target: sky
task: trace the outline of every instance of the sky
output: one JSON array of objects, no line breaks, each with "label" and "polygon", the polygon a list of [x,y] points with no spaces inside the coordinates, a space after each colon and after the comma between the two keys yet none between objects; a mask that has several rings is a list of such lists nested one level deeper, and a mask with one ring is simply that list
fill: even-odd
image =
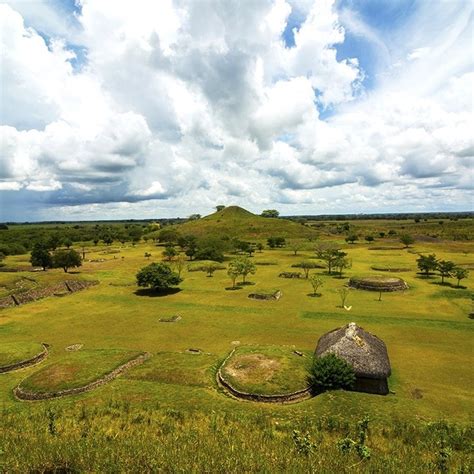
[{"label": "sky", "polygon": [[473,2],[467,0],[0,0],[0,221],[80,220],[182,217],[195,213],[210,214],[216,205],[239,205],[259,214],[264,209],[278,209],[282,215],[398,212],[465,211],[473,210],[473,87],[474,83]]}]

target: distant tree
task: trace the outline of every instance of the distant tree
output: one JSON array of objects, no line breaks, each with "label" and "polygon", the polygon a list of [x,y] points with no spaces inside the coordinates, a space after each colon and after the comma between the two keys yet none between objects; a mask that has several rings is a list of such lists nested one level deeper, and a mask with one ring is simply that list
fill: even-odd
[{"label": "distant tree", "polygon": [[140,241],[143,235],[143,230],[141,227],[137,226],[132,226],[129,230],[128,234],[129,234],[130,241],[131,239],[133,245],[134,245]]},{"label": "distant tree", "polygon": [[223,208],[224,210],[226,206],[222,205],[217,205],[215,208],[218,212],[223,210]]},{"label": "distant tree", "polygon": [[228,268],[242,276],[242,282],[245,283],[246,281],[246,277],[250,274],[255,274],[256,270],[255,264],[247,257],[240,257],[231,261]]},{"label": "distant tree", "polygon": [[404,234],[400,236],[400,242],[407,248],[412,244],[416,241],[415,240],[411,235],[407,234]]},{"label": "distant tree", "polygon": [[429,255],[420,255],[420,257],[415,261],[417,261],[417,265],[420,271],[421,272],[425,274],[425,276],[429,276],[429,274],[437,269],[438,262],[435,254],[431,254]]},{"label": "distant tree", "polygon": [[352,264],[351,260],[345,256],[348,254],[344,252],[339,252],[339,254],[333,264],[333,267],[338,271],[340,279],[342,276],[344,269],[346,269],[351,268]]},{"label": "distant tree", "polygon": [[219,262],[224,262],[224,256],[223,251],[219,247],[214,245],[210,243],[207,243],[202,246],[198,247],[193,257],[197,260],[211,260]]},{"label": "distant tree", "polygon": [[388,231],[388,235],[393,236],[397,234],[398,233],[394,230],[392,229]]},{"label": "distant tree", "polygon": [[179,234],[176,230],[172,229],[163,229],[159,232],[158,237],[158,239],[160,243],[174,243],[178,242]]},{"label": "distant tree", "polygon": [[466,278],[469,276],[469,272],[468,269],[460,267],[455,267],[453,272],[453,276],[457,279],[457,287],[460,287],[460,282],[461,280]]},{"label": "distant tree", "polygon": [[277,210],[273,209],[266,209],[268,210],[263,210],[261,214],[262,217],[272,218],[276,218],[279,217],[279,213]]},{"label": "distant tree", "polygon": [[193,214],[188,217],[188,220],[197,220],[201,219],[201,215],[199,214]]},{"label": "distant tree", "polygon": [[385,236],[385,232],[381,231],[383,232],[379,232],[379,236],[380,238],[384,238]]},{"label": "distant tree", "polygon": [[143,268],[136,274],[137,284],[142,287],[149,287],[156,291],[167,289],[173,286],[179,285],[182,280],[177,273],[173,272],[171,268],[167,265],[162,263],[151,263],[151,264]]},{"label": "distant tree", "polygon": [[256,247],[259,253],[261,253],[263,251],[264,247],[264,245],[260,242],[256,244]]},{"label": "distant tree", "polygon": [[8,230],[8,225],[5,223],[1,223],[0,226],[0,230]]},{"label": "distant tree", "polygon": [[52,257],[48,249],[48,245],[43,242],[38,242],[34,244],[31,254],[30,261],[33,266],[38,267],[42,267],[45,272],[47,268],[51,268],[53,265]]},{"label": "distant tree", "polygon": [[80,254],[74,250],[58,250],[53,254],[52,261],[52,266],[55,268],[61,268],[67,273],[70,268],[80,267],[82,264],[82,262]]},{"label": "distant tree", "polygon": [[441,283],[444,284],[444,279],[447,278],[452,278],[455,267],[455,264],[451,261],[450,261],[440,260],[437,265],[437,269],[441,277]]},{"label": "distant tree", "polygon": [[113,243],[113,237],[110,235],[106,235],[105,237],[104,235],[103,241],[105,244],[109,246],[110,245]]},{"label": "distant tree", "polygon": [[314,262],[310,261],[301,261],[301,262],[297,264],[297,267],[302,269],[304,272],[306,280],[307,279],[309,275],[310,270],[313,269],[318,268],[318,264]]},{"label": "distant tree", "polygon": [[162,253],[163,256],[166,260],[171,261],[178,253],[176,249],[171,245],[167,245]]},{"label": "distant tree", "polygon": [[375,240],[373,236],[371,235],[367,235],[366,237],[365,235],[365,240],[370,243],[371,243]]},{"label": "distant tree", "polygon": [[199,268],[200,270],[201,271],[206,272],[208,277],[212,277],[215,271],[219,270],[220,269],[224,269],[225,267],[215,262],[207,262]]},{"label": "distant tree", "polygon": [[346,242],[353,244],[358,240],[358,235],[354,233],[351,233],[345,238]]},{"label": "distant tree", "polygon": [[5,254],[2,252],[0,252],[0,264],[2,263],[5,258]]},{"label": "distant tree", "polygon": [[285,238],[281,237],[271,237],[267,239],[268,246],[271,248],[276,248],[276,247],[280,248],[284,246],[285,246],[286,242]]},{"label": "distant tree", "polygon": [[197,237],[193,235],[187,235],[183,236],[179,236],[177,240],[178,244],[188,257],[192,260],[196,253],[197,249]]},{"label": "distant tree", "polygon": [[67,247],[69,249],[72,245],[73,243],[71,239],[69,238],[65,238],[63,241],[63,245]]},{"label": "distant tree", "polygon": [[59,234],[55,233],[50,236],[47,242],[47,244],[48,248],[54,251],[55,250],[61,245],[61,241],[62,241],[61,237]]},{"label": "distant tree", "polygon": [[334,265],[338,258],[340,258],[346,255],[343,251],[342,253],[339,248],[334,244],[325,244],[327,245],[320,244],[316,249],[316,253],[317,257],[325,262],[328,269],[328,274],[331,274]]},{"label": "distant tree", "polygon": [[303,245],[299,242],[292,242],[290,245],[290,247],[296,257],[298,251],[301,250],[302,246]]},{"label": "distant tree", "polygon": [[149,259],[152,255],[151,253],[147,252],[145,252],[144,257],[148,259],[149,261]]},{"label": "distant tree", "polygon": [[99,240],[96,236],[93,241],[94,245],[97,246],[99,242]]},{"label": "distant tree", "polygon": [[315,275],[311,275],[311,276],[309,279],[309,281],[313,288],[313,296],[316,296],[317,294],[318,289],[322,286],[324,282],[323,281],[319,276]]},{"label": "distant tree", "polygon": [[173,262],[173,266],[176,271],[177,272],[179,277],[181,277],[182,270],[183,270],[186,264],[186,258],[182,255],[177,255],[174,261]]}]

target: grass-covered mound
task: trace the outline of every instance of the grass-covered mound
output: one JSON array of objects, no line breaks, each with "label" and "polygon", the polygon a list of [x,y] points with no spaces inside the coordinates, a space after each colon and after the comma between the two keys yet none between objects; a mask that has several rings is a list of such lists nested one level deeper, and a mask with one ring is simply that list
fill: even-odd
[{"label": "grass-covered mound", "polygon": [[219,371],[220,378],[236,392],[240,392],[244,394],[269,396],[286,395],[302,391],[308,388],[307,378],[309,365],[312,357],[310,352],[297,352],[288,347],[268,346],[239,346],[225,361]]},{"label": "grass-covered mound", "polygon": [[42,344],[34,342],[2,342],[0,345],[0,372],[2,368],[7,368],[23,362],[30,360],[43,353],[44,349]]},{"label": "grass-covered mound", "polygon": [[134,361],[142,361],[140,357],[146,355],[137,351],[129,351],[113,349],[105,350],[82,350],[75,352],[66,352],[61,360],[46,366],[25,379],[20,384],[15,390],[15,394],[21,399],[42,399],[83,392],[100,385],[102,381],[109,381],[120,373],[122,368],[135,365]]},{"label": "grass-covered mound", "polygon": [[388,291],[386,292],[395,291],[400,291],[408,289],[408,285],[403,279],[396,277],[389,277],[381,275],[371,275],[373,276],[354,277],[350,278],[349,286],[357,289],[361,289],[371,291]]}]

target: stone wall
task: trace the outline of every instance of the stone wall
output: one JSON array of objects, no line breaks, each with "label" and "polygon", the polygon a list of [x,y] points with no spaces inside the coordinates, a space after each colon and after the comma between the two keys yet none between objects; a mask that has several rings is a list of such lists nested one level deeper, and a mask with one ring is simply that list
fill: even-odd
[{"label": "stone wall", "polygon": [[97,280],[90,281],[84,280],[67,280],[56,284],[44,287],[36,288],[19,293],[13,294],[3,298],[0,298],[0,309],[26,304],[46,297],[57,295],[62,295],[72,293],[86,289],[99,283]]},{"label": "stone wall", "polygon": [[33,357],[29,359],[12,364],[5,366],[0,366],[0,373],[4,373],[12,371],[21,369],[22,368],[31,366],[39,363],[45,359],[48,355],[48,345],[43,343],[43,351]]}]

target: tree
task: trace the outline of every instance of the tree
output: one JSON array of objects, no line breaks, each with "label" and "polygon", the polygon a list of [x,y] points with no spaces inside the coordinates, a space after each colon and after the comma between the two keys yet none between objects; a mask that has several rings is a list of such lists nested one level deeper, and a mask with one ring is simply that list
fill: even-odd
[{"label": "tree", "polygon": [[197,220],[201,219],[201,215],[199,214],[193,214],[188,217],[188,220]]},{"label": "tree", "polygon": [[104,235],[103,242],[107,245],[111,245],[113,243],[113,239],[111,235],[106,235],[105,237]]},{"label": "tree", "polygon": [[30,261],[33,266],[38,266],[43,268],[43,271],[46,271],[47,268],[51,268],[53,263],[52,258],[48,250],[48,246],[43,242],[38,242],[34,244],[31,254]]},{"label": "tree", "polygon": [[2,252],[0,252],[0,264],[2,263],[5,258],[5,254]]},{"label": "tree", "polygon": [[247,257],[240,257],[231,261],[229,265],[229,269],[231,269],[243,277],[242,283],[246,283],[246,277],[250,274],[256,274],[256,267],[254,263]]},{"label": "tree", "polygon": [[407,248],[412,244],[416,241],[415,240],[411,235],[407,234],[402,234],[399,239],[402,244]]},{"label": "tree", "polygon": [[134,245],[140,241],[143,235],[143,229],[138,226],[134,226],[130,228],[128,233],[133,245]]},{"label": "tree", "polygon": [[367,235],[366,237],[365,235],[365,239],[369,244],[371,243],[375,240],[373,236],[371,235]]},{"label": "tree", "polygon": [[350,289],[346,287],[343,287],[336,290],[339,295],[341,300],[341,308],[344,308],[346,305],[346,301],[350,291]]},{"label": "tree", "polygon": [[316,275],[311,275],[311,278],[310,276],[309,281],[313,288],[313,296],[315,296],[317,295],[317,291],[323,284],[324,283],[322,279]]},{"label": "tree", "polygon": [[283,247],[286,243],[286,242],[285,238],[281,237],[271,237],[267,239],[267,243],[270,248],[274,248],[278,247],[279,248]]},{"label": "tree", "polygon": [[321,245],[316,248],[316,253],[317,257],[325,262],[328,269],[328,273],[331,274],[334,265],[337,260],[338,259],[346,255],[346,253],[342,252],[338,247],[333,244],[327,244],[325,245]]},{"label": "tree", "polygon": [[158,235],[158,239],[160,243],[176,243],[179,237],[179,233],[176,230],[172,229],[164,229],[160,231]]},{"label": "tree", "polygon": [[148,259],[148,261],[151,256],[152,256],[151,253],[147,252],[145,252],[144,257]]},{"label": "tree", "polygon": [[186,255],[192,260],[197,250],[197,237],[191,234],[189,235],[183,236],[179,236],[177,241],[179,246],[184,250]]},{"label": "tree", "polygon": [[347,253],[341,251],[337,257],[333,264],[333,267],[337,269],[339,273],[339,277],[342,278],[342,274],[344,270],[344,269],[351,268],[352,264],[351,260],[350,259],[346,257]]},{"label": "tree", "polygon": [[67,238],[63,240],[63,245],[67,247],[69,249],[72,245],[73,243],[71,239],[69,238]]},{"label": "tree", "polygon": [[428,255],[420,255],[420,257],[416,260],[419,270],[427,276],[433,271],[437,269],[438,262],[435,254],[432,254]]},{"label": "tree", "polygon": [[457,280],[457,287],[460,287],[460,281],[468,277],[469,273],[468,269],[460,267],[455,267],[453,273],[454,276]]},{"label": "tree", "polygon": [[237,267],[230,264],[227,271],[228,276],[231,278],[232,282],[232,289],[235,289],[236,287],[235,283],[237,278],[240,274],[238,269]]},{"label": "tree", "polygon": [[55,250],[61,245],[61,239],[60,235],[56,233],[56,234],[51,235],[49,239],[48,238],[47,247],[50,249],[54,251]]},{"label": "tree", "polygon": [[222,250],[216,246],[214,246],[211,244],[206,244],[202,247],[198,247],[196,251],[194,256],[196,260],[211,260],[219,262],[224,262],[224,255]]},{"label": "tree", "polygon": [[279,217],[279,213],[277,210],[273,209],[266,209],[268,210],[263,210],[261,214],[262,217],[272,218],[276,218]]},{"label": "tree", "polygon": [[182,280],[177,273],[173,272],[171,268],[167,265],[162,263],[151,263],[151,264],[141,269],[136,275],[137,284],[141,287],[149,287],[155,291],[165,290],[173,286],[177,286]]},{"label": "tree", "polygon": [[222,269],[226,268],[222,266],[215,262],[209,262],[199,267],[200,271],[206,272],[208,277],[212,277],[215,271],[221,269]]},{"label": "tree", "polygon": [[302,261],[295,266],[298,268],[299,268],[303,269],[305,276],[306,280],[308,278],[310,270],[313,269],[318,268],[318,264],[315,263],[311,261]]},{"label": "tree", "polygon": [[309,371],[308,381],[311,388],[315,393],[321,393],[329,390],[348,389],[352,389],[355,383],[356,379],[353,367],[343,359],[332,353],[330,353],[322,357],[314,358]]},{"label": "tree", "polygon": [[186,264],[186,260],[184,256],[182,255],[177,255],[177,256],[174,261],[173,264],[174,269],[177,271],[179,277],[181,277],[182,270],[183,270]]},{"label": "tree", "polygon": [[53,254],[52,261],[52,266],[55,268],[61,268],[67,273],[70,268],[80,267],[82,264],[82,262],[80,254],[74,250],[58,250]]},{"label": "tree", "polygon": [[444,284],[444,278],[451,278],[455,268],[455,264],[451,261],[440,260],[437,265],[437,269],[440,274],[441,278],[441,283]]},{"label": "tree", "polygon": [[176,249],[171,245],[167,245],[162,253],[163,256],[166,260],[171,261],[177,254],[178,253]]},{"label": "tree", "polygon": [[226,206],[222,205],[217,205],[215,208],[217,212],[222,211],[224,209],[225,209]]},{"label": "tree", "polygon": [[348,243],[354,244],[354,242],[358,240],[358,235],[354,233],[350,233],[345,239]]},{"label": "tree", "polygon": [[99,242],[99,240],[96,236],[93,241],[94,245],[97,246]]},{"label": "tree", "polygon": [[256,244],[256,247],[259,253],[261,253],[263,251],[264,247],[264,245],[260,242]]},{"label": "tree", "polygon": [[291,250],[293,251],[295,256],[296,256],[298,251],[302,248],[302,244],[298,242],[292,242],[290,246]]}]

